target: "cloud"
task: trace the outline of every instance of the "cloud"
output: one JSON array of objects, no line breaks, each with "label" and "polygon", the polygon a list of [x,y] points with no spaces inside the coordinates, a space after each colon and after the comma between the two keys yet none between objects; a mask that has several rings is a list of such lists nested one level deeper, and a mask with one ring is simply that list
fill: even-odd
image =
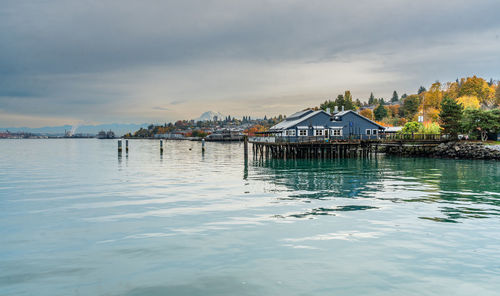
[{"label": "cloud", "polygon": [[29,1],[3,0],[0,15],[0,106],[6,113],[56,120],[67,118],[98,121],[165,121],[196,116],[214,107],[226,114],[242,115],[250,111],[257,113],[288,113],[306,106],[317,105],[319,101],[348,89],[361,98],[373,91],[379,96],[389,96],[394,89],[407,93],[422,84],[474,74],[496,78],[500,64],[496,54],[500,48],[500,20],[497,16],[500,6],[499,1],[398,1],[394,0],[368,1],[284,1],[132,1],[65,1],[61,0]]}]

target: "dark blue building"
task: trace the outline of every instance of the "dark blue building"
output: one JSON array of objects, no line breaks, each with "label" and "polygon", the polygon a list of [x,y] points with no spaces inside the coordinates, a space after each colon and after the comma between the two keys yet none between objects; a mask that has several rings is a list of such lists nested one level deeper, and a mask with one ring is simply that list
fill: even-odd
[{"label": "dark blue building", "polygon": [[343,111],[331,114],[322,110],[316,111],[308,109],[303,111],[298,112],[288,117],[283,121],[270,128],[270,132],[274,133],[277,136],[281,136],[286,137],[293,141],[295,139],[299,140],[302,137],[323,137],[326,139],[346,139],[353,138],[370,139],[377,138],[378,134],[384,131],[384,127],[369,119],[351,110],[347,111]]}]

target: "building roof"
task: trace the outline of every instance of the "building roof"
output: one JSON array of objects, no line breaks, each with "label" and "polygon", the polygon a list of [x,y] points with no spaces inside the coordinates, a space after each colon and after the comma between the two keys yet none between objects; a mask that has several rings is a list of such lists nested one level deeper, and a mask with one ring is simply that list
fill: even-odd
[{"label": "building roof", "polygon": [[399,126],[395,126],[397,127],[387,127],[385,128],[385,132],[396,132],[401,131],[403,127]]},{"label": "building roof", "polygon": [[291,120],[300,118],[301,117],[309,113],[313,112],[313,110],[309,109],[305,109],[307,110],[300,111],[293,114],[288,117],[287,118],[287,119],[291,119]]},{"label": "building roof", "polygon": [[299,112],[293,114],[289,117],[288,117],[283,121],[277,124],[270,128],[270,130],[284,130],[294,126],[304,121],[305,120],[315,116],[316,115],[322,113],[326,114],[329,116],[331,115],[322,110],[316,111],[310,110],[307,110]]},{"label": "building roof", "polygon": [[335,114],[332,116],[339,116],[341,117],[349,113],[352,113],[360,117],[365,119],[373,124],[374,124],[380,127],[381,128],[385,129],[385,127],[363,116],[357,113],[352,110],[345,110],[347,111],[342,111]]}]

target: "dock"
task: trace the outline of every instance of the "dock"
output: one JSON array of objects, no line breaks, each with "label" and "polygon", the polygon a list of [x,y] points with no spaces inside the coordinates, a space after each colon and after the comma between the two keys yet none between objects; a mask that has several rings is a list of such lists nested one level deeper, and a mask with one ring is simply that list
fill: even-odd
[{"label": "dock", "polygon": [[442,143],[450,141],[450,137],[446,135],[434,134],[380,134],[375,137],[368,137],[362,138],[364,136],[345,138],[305,137],[301,138],[273,137],[249,137],[248,141],[252,145],[254,158],[304,159],[324,159],[360,157],[365,158],[371,157],[388,147],[394,147],[399,148],[402,154],[404,149],[411,149],[424,152]]}]

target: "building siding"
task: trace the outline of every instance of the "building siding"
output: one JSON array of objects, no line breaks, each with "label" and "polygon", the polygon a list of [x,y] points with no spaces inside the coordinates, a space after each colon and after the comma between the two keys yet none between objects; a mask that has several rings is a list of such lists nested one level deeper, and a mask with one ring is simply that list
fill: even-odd
[{"label": "building siding", "polygon": [[[320,112],[308,118],[293,125],[282,131],[281,135],[291,139],[300,138],[299,130],[307,130],[307,136],[315,136],[315,130],[320,129],[328,129],[328,138],[342,139],[346,139],[353,136],[363,135],[363,138],[369,138],[365,130],[370,129],[370,138],[376,137],[372,131],[376,130],[377,134],[383,130],[383,128],[359,114],[352,112],[347,112],[339,116],[340,120],[330,120],[336,116],[334,115],[331,116],[324,112]],[[332,128],[342,129],[342,136],[332,136]],[[290,133],[285,132],[292,130],[294,131]],[[325,133],[322,135],[326,137]]]}]

